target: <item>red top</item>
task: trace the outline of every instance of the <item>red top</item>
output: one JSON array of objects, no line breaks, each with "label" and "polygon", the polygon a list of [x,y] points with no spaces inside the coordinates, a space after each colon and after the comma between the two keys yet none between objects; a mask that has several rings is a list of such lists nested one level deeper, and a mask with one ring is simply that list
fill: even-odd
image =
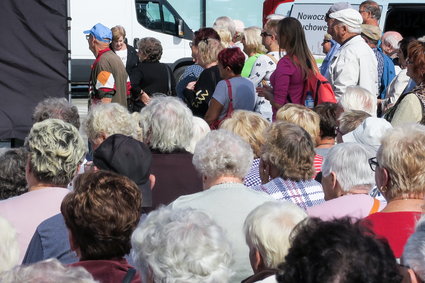
[{"label": "red top", "polygon": [[[122,282],[128,271],[132,266],[128,264],[127,260],[124,258],[119,259],[103,260],[83,260],[69,265],[72,266],[79,266],[83,267],[90,273],[91,273],[95,280],[97,280],[103,283],[109,283]],[[138,271],[135,275],[132,279],[130,283],[140,283],[142,282]]]},{"label": "red top", "polygon": [[404,245],[405,245],[410,235],[414,233],[415,229],[415,224],[420,218],[422,214],[419,212],[412,212],[409,211],[405,212],[379,212],[372,214],[364,219],[367,220],[372,224],[371,228],[377,235],[386,238],[396,258],[400,258],[403,252]]}]

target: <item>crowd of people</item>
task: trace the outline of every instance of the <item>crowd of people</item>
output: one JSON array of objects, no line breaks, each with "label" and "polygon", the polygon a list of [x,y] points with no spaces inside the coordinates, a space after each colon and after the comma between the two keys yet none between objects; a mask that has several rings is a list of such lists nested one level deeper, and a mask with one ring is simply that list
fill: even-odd
[{"label": "crowd of people", "polygon": [[[326,56],[320,68],[309,49],[301,23],[295,18],[274,15],[261,27],[244,27],[242,22],[224,16],[217,19],[213,26],[197,30],[190,45],[194,63],[176,80],[169,66],[160,62],[163,50],[156,38],[141,38],[136,49],[126,43],[124,27],[116,26],[110,29],[99,23],[85,32],[90,49],[96,57],[91,71],[89,113],[82,122],[77,109],[65,99],[49,98],[39,103],[33,113],[34,124],[22,148],[6,149],[0,156],[0,282],[197,282],[348,282],[425,282],[425,235],[424,230],[425,162],[425,39],[404,38],[395,31],[382,32],[379,28],[380,9],[375,1],[364,1],[356,11],[346,2],[334,3],[324,17],[328,28],[322,44]],[[332,87],[330,101],[314,97],[312,104],[306,92],[306,82],[313,77],[323,79]],[[88,148],[79,131],[81,125],[87,136]]]}]

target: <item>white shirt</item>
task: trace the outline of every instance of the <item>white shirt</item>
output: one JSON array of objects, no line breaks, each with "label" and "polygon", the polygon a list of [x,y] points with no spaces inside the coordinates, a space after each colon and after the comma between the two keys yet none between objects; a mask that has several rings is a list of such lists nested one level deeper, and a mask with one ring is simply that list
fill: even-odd
[{"label": "white shirt", "polygon": [[[280,55],[278,51],[268,52],[268,55],[260,55],[255,62],[250,75],[249,79],[253,82],[255,87],[263,87],[262,83],[263,79],[267,85],[270,86],[270,77],[275,70],[277,65],[278,60],[280,59]],[[262,97],[257,96],[255,112],[259,113],[266,119],[271,122],[272,120],[272,107],[269,101]],[[275,59],[274,61],[270,56],[274,57]]]},{"label": "white shirt", "polygon": [[127,56],[127,49],[123,50],[119,50],[114,52],[119,56],[119,57],[123,63],[124,65],[125,66],[126,66]]},{"label": "white shirt", "polygon": [[366,89],[376,96],[378,95],[378,83],[377,60],[375,55],[370,47],[366,43],[360,35],[357,35],[349,40],[341,46],[332,61],[329,68],[330,76],[330,82],[333,87],[337,101],[344,94],[346,89],[348,86],[357,85]]},{"label": "white shirt", "polygon": [[182,196],[169,205],[174,208],[180,208],[189,207],[200,210],[206,213],[222,227],[227,234],[228,238],[232,244],[234,253],[234,261],[232,268],[235,274],[230,282],[240,282],[252,274],[252,270],[249,261],[249,249],[245,241],[245,236],[243,230],[243,224],[248,214],[254,209],[265,202],[274,200],[271,196],[263,192],[258,192],[246,187],[242,184],[232,183],[223,183],[212,187],[204,191],[189,195]]}]

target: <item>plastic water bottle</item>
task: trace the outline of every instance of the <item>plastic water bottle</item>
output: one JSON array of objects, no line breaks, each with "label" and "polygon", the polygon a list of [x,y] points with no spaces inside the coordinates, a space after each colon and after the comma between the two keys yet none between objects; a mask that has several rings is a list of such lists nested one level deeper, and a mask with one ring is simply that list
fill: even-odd
[{"label": "plastic water bottle", "polygon": [[305,101],[305,105],[306,107],[311,109],[314,108],[314,100],[310,91],[308,91],[306,97]]}]

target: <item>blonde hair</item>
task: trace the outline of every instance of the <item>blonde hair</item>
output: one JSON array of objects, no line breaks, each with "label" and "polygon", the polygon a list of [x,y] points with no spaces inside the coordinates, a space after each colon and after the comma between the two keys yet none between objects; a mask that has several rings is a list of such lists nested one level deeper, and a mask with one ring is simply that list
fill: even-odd
[{"label": "blonde hair", "polygon": [[232,37],[230,32],[226,29],[219,29],[217,30],[216,30],[221,40],[221,44],[222,44],[224,48],[229,48],[232,42]]},{"label": "blonde hair", "polygon": [[388,172],[389,178],[387,188],[383,190],[386,199],[389,201],[397,197],[418,197],[422,198],[425,191],[425,167],[423,163],[425,159],[425,126],[417,124],[413,124],[401,127],[396,127],[387,131],[382,138],[380,147],[377,154],[377,160],[381,168],[385,168]]},{"label": "blonde hair", "polygon": [[234,133],[238,135],[248,143],[251,147],[254,153],[255,158],[259,158],[261,153],[261,147],[265,142],[264,133],[267,128],[270,124],[268,121],[259,114],[251,111],[241,110],[237,110],[233,112],[231,117],[224,120],[220,126],[220,129],[225,129]]},{"label": "blonde hair", "polygon": [[290,122],[295,124],[301,127],[309,133],[315,145],[320,144],[320,117],[317,113],[310,109],[304,106],[297,104],[288,103],[279,109],[276,114],[276,120],[280,120]]},{"label": "blonde hair", "polygon": [[203,65],[207,65],[218,61],[218,54],[222,49],[223,51],[223,46],[219,40],[209,38],[204,40],[203,40],[198,43],[198,49],[200,60]]},{"label": "blonde hair", "polygon": [[262,148],[261,159],[275,166],[279,171],[279,175],[281,178],[295,181],[306,180],[310,180],[313,176],[315,172],[313,165],[315,153],[314,149],[314,145],[309,134],[302,128],[292,123],[281,121],[276,121],[268,128],[265,134],[266,141]]},{"label": "blonde hair", "polygon": [[122,36],[124,40],[126,36],[126,32],[125,30],[122,26],[118,25],[111,28],[112,35],[112,39],[113,41],[117,40]]},{"label": "blonde hair", "polygon": [[267,51],[262,43],[261,30],[259,27],[251,26],[252,27],[245,28],[244,31],[244,37],[245,41],[244,45],[245,47],[245,51],[246,49],[249,57],[250,53],[264,53]]},{"label": "blonde hair", "polygon": [[78,165],[82,163],[85,153],[85,144],[77,129],[72,125],[61,120],[57,119],[48,119],[34,124],[26,140],[26,147],[30,154],[29,160],[31,172],[38,181],[45,184],[66,187],[77,172]]}]

